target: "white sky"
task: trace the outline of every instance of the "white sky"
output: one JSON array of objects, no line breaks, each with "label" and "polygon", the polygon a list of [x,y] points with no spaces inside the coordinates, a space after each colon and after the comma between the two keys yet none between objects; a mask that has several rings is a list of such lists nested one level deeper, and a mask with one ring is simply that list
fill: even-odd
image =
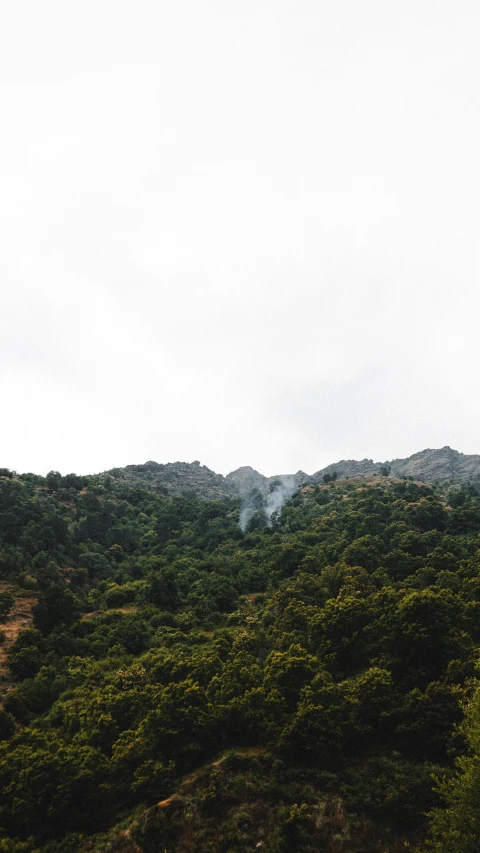
[{"label": "white sky", "polygon": [[201,0],[0,0],[0,400],[0,464],[20,470],[90,473],[129,463],[198,459],[220,473],[248,463],[267,474],[315,470],[341,458],[388,459],[447,444],[467,453],[480,452],[479,336],[480,142],[480,6],[476,0],[309,0]]}]

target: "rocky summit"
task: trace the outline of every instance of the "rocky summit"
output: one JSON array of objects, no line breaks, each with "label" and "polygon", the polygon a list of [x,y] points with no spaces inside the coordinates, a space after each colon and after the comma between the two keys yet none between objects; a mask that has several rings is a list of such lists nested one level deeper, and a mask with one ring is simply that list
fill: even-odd
[{"label": "rocky summit", "polygon": [[441,482],[445,483],[480,482],[480,455],[466,455],[446,446],[440,449],[425,449],[407,458],[374,463],[373,459],[355,460],[343,460],[329,465],[311,475],[301,471],[294,474],[281,474],[268,478],[249,466],[243,466],[224,476],[215,472],[197,460],[191,463],[179,462],[162,464],[154,461],[112,469],[102,475],[168,496],[182,495],[204,499],[224,499],[230,497],[243,497],[255,489],[265,496],[278,481],[290,488],[297,488],[303,483],[321,483],[325,475],[337,474],[338,480],[349,477],[382,476],[388,471],[389,476],[399,478],[411,478],[427,483]]}]

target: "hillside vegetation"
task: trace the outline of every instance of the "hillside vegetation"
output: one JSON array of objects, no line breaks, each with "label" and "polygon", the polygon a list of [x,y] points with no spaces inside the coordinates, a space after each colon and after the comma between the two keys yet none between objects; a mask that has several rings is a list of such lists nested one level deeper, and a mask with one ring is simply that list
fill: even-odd
[{"label": "hillside vegetation", "polygon": [[[379,477],[303,485],[267,526],[264,513],[254,513],[244,534],[239,527],[240,499],[201,500],[146,491],[119,477],[17,476],[3,469],[0,479],[0,609],[7,663],[0,682],[0,851],[7,853],[78,853],[92,851],[135,853],[291,853],[394,853],[408,849],[471,853],[478,850],[480,715],[475,677],[480,641],[480,498],[474,486],[433,489],[419,482]],[[26,623],[11,633],[19,612]]]}]

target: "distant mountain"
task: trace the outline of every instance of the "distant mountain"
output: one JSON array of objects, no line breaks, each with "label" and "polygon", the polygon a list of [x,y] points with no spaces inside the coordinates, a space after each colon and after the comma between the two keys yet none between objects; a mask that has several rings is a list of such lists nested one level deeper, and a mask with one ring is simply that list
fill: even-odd
[{"label": "distant mountain", "polygon": [[390,475],[396,477],[412,477],[427,483],[440,482],[462,482],[480,478],[480,455],[466,455],[446,446],[440,449],[425,449],[405,459],[396,459],[381,463],[376,463],[368,459],[362,461],[344,460],[320,470],[313,475],[312,481],[317,482],[321,480],[324,474],[336,471],[339,478],[359,476],[369,476],[381,474],[381,469],[386,467],[390,468]]},{"label": "distant mountain", "polygon": [[310,476],[302,471],[270,477],[266,477],[249,466],[241,467],[225,476],[216,473],[198,461],[190,463],[180,462],[162,464],[152,461],[139,465],[131,465],[106,471],[103,476],[110,476],[117,480],[122,480],[129,484],[170,496],[181,495],[210,499],[224,499],[230,497],[244,497],[256,488],[265,497],[278,482],[290,489],[296,489],[303,483],[321,483],[324,475],[337,473],[338,478],[382,475],[382,469],[389,468],[391,477],[412,477],[427,483],[442,482],[462,483],[468,480],[480,482],[480,455],[465,455],[447,446],[440,449],[425,449],[405,459],[396,459],[384,462],[375,462],[371,459],[357,460],[343,460],[329,465]]},{"label": "distant mountain", "polygon": [[223,499],[231,497],[243,497],[256,488],[263,495],[267,495],[278,481],[291,490],[295,490],[304,482],[312,480],[308,475],[300,471],[293,475],[281,475],[267,478],[249,466],[242,467],[224,476],[216,473],[198,461],[190,463],[180,462],[161,464],[153,461],[149,461],[143,464],[111,469],[100,476],[109,476],[117,480],[152,491],[171,496],[180,495],[196,497],[204,499]]}]

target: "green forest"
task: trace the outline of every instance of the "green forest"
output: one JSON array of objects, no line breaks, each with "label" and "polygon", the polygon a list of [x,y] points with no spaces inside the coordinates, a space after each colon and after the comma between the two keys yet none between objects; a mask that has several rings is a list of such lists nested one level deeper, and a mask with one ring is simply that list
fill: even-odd
[{"label": "green forest", "polygon": [[171,498],[105,477],[18,475],[0,468],[0,851],[4,853],[245,853],[256,850],[262,853],[398,853],[405,850],[444,853],[477,853],[480,849],[480,692],[476,680],[480,641],[480,494],[472,484],[435,486],[389,477],[335,479],[302,487],[267,525],[259,497],[245,534],[239,529],[240,499],[196,500],[190,494]]}]

